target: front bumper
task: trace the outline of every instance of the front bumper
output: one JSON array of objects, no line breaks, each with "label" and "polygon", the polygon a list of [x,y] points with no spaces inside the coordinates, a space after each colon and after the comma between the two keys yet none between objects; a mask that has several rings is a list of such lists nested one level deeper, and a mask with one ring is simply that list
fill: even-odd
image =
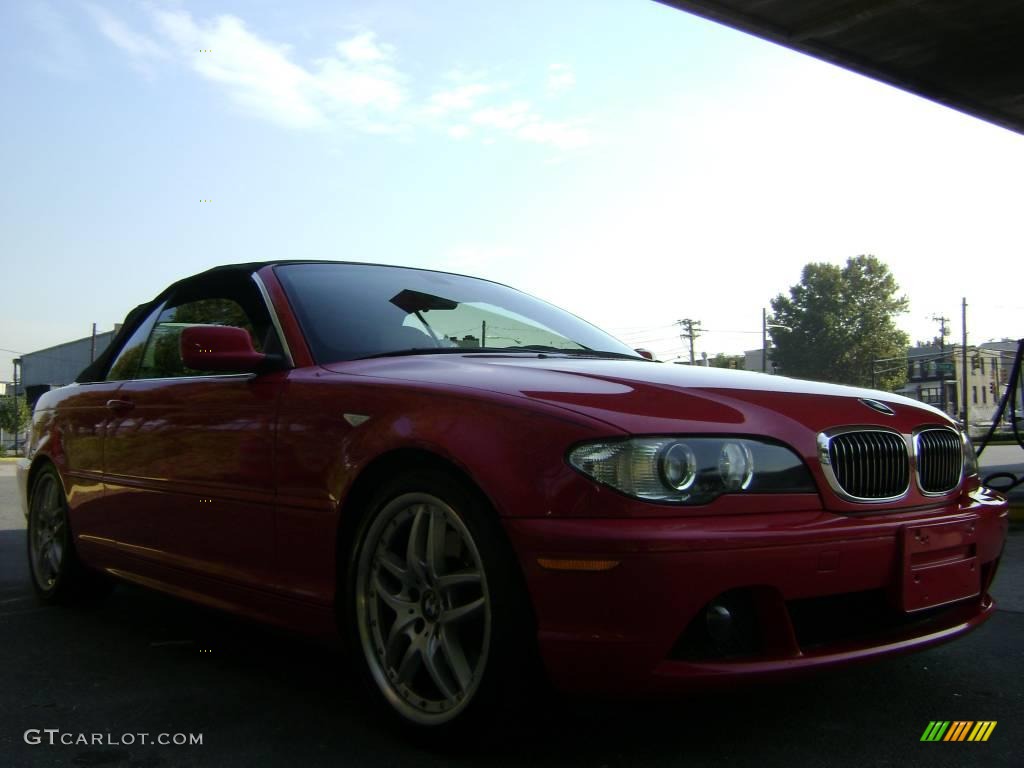
[{"label": "front bumper", "polygon": [[[540,650],[551,680],[562,690],[610,693],[674,691],[702,684],[790,673],[918,649],[954,638],[985,622],[994,609],[988,592],[1008,530],[1007,503],[998,495],[980,488],[953,504],[925,509],[879,512],[855,517],[823,512],[778,512],[717,517],[602,519],[505,519],[505,527],[522,564],[537,620]],[[944,523],[963,524],[973,531],[969,553],[980,570],[980,594],[908,614],[900,606],[905,579],[904,528]],[[724,643],[704,637],[708,605],[722,602],[733,609],[735,635]],[[541,567],[537,559],[618,560],[617,567],[600,571],[552,570]]]},{"label": "front bumper", "polygon": [[29,512],[28,497],[28,481],[31,463],[28,459],[23,458],[16,461],[15,471],[19,501],[22,512],[27,520]]}]

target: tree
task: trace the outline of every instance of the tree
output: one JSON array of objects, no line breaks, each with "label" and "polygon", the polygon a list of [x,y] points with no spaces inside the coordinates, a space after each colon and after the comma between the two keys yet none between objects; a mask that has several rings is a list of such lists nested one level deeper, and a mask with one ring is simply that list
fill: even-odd
[{"label": "tree", "polygon": [[31,415],[24,397],[18,397],[17,402],[17,408],[15,408],[15,398],[11,396],[2,396],[0,400],[0,428],[7,432],[20,432],[27,427],[31,419]]},{"label": "tree", "polygon": [[717,353],[714,357],[709,359],[709,366],[719,368],[729,368],[743,370],[745,362],[745,355],[727,355],[723,353]]},{"label": "tree", "polygon": [[[771,328],[771,336],[776,348],[770,355],[785,375],[868,387],[872,381],[872,367],[876,359],[905,356],[910,337],[895,326],[895,317],[907,311],[909,303],[906,297],[898,294],[899,287],[888,267],[873,255],[862,255],[848,259],[845,267],[824,263],[810,263],[804,267],[800,283],[791,287],[789,297],[781,294],[771,301],[774,316],[772,322],[792,329]],[[881,389],[895,389],[906,381],[906,366],[889,364],[875,378],[875,385]]]}]

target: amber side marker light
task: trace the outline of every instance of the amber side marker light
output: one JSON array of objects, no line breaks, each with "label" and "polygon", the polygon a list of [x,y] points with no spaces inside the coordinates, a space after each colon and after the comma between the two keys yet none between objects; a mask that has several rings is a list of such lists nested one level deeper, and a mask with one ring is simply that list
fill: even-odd
[{"label": "amber side marker light", "polygon": [[542,568],[550,570],[577,571],[589,571],[594,572],[611,570],[620,564],[620,561],[616,560],[582,559],[570,559],[538,558],[537,561]]}]

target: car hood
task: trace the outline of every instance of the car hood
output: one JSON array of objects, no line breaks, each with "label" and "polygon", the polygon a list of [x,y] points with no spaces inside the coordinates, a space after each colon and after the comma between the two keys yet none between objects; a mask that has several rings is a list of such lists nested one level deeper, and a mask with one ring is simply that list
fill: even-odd
[{"label": "car hood", "polygon": [[[622,359],[598,359],[539,355],[476,354],[417,355],[344,362],[324,366],[338,373],[403,380],[411,384],[446,385],[516,396],[557,406],[599,420],[628,433],[639,434],[713,431],[768,435],[806,444],[807,433],[815,433],[839,426],[883,426],[907,432],[922,424],[952,424],[941,411],[911,399],[890,393],[750,372]],[[864,403],[863,399],[881,401],[895,413],[886,415]]]}]

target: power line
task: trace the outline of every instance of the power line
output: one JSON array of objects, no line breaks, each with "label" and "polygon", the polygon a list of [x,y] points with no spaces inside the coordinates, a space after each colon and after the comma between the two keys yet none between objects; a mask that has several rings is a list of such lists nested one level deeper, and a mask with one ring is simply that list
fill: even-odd
[{"label": "power line", "polygon": [[675,323],[669,323],[667,324],[651,326],[647,325],[643,326],[615,327],[609,327],[608,330],[613,332],[622,333],[629,333],[638,331],[643,332],[660,329],[671,328],[675,326]]},{"label": "power line", "polygon": [[43,354],[40,352],[34,352],[26,353],[4,348],[0,348],[0,352],[7,352],[22,357],[31,357],[37,359],[55,360],[60,362],[77,363],[82,361],[77,358],[67,357],[49,354]]}]

